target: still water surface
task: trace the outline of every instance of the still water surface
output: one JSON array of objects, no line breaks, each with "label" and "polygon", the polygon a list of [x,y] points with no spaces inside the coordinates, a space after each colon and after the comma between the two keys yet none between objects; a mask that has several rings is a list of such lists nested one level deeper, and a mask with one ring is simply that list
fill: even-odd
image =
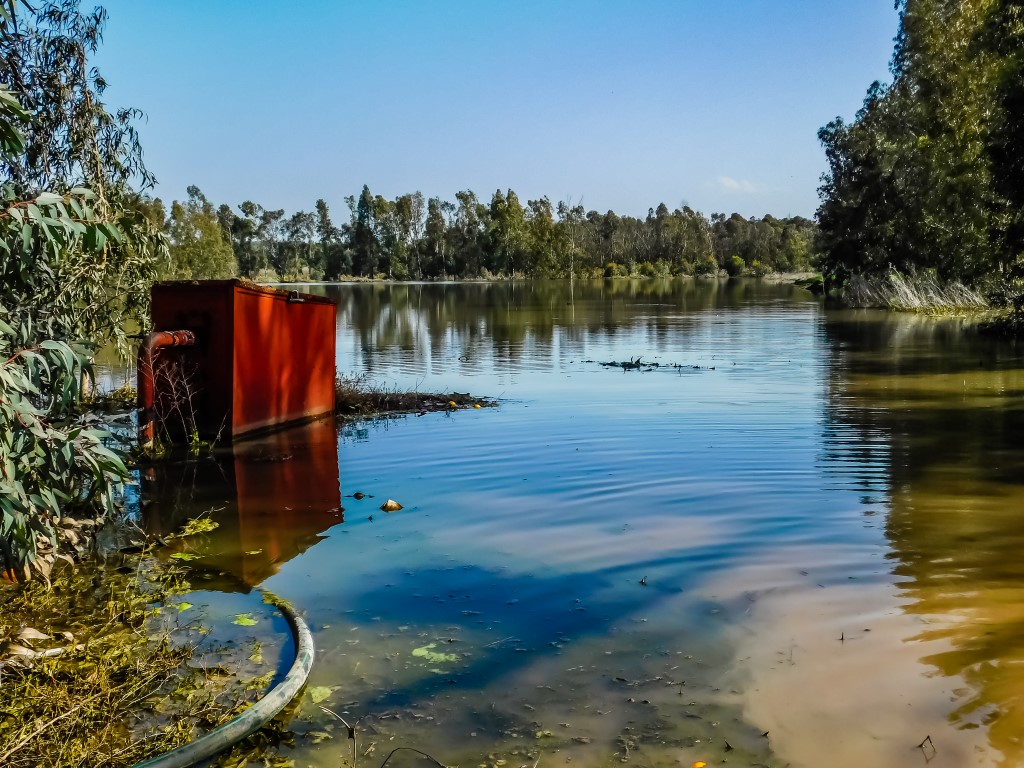
[{"label": "still water surface", "polygon": [[[264,586],[299,606],[314,630],[319,655],[307,693],[288,724],[295,741],[278,749],[301,766],[352,764],[352,741],[312,699],[357,723],[356,760],[378,766],[394,747],[411,746],[459,766],[647,765],[884,766],[1015,766],[1024,764],[1024,386],[1021,351],[1011,345],[977,337],[957,321],[831,310],[800,288],[754,282],[616,282],[313,286],[338,300],[338,368],[401,389],[467,392],[501,399],[498,408],[339,424],[329,421],[244,443],[220,462],[168,469],[144,482],[149,526],[166,529],[206,509],[221,523],[192,563],[210,588],[189,599],[214,617],[261,609],[255,586]],[[639,358],[658,368],[626,371],[599,363]],[[413,752],[399,752],[390,765],[425,765]],[[253,633],[284,629],[280,619],[267,619]],[[406,507],[388,515],[378,507],[390,497]]]}]

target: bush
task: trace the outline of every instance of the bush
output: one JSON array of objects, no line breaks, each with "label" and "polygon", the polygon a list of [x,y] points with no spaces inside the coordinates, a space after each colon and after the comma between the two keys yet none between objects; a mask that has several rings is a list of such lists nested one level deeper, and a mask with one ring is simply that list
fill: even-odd
[{"label": "bush", "polygon": [[6,312],[0,307],[0,374],[0,558],[3,571],[16,578],[27,578],[36,570],[46,578],[59,552],[56,522],[70,511],[87,509],[94,516],[96,512],[112,513],[114,496],[128,473],[120,458],[103,445],[104,431],[89,428],[74,414],[86,365],[84,353],[62,342],[47,340],[32,348],[17,348],[14,329],[6,322]]},{"label": "bush", "polygon": [[760,261],[755,259],[750,264],[747,270],[749,274],[755,277],[763,277],[770,273],[771,271],[769,267]]},{"label": "bush", "polygon": [[700,261],[695,266],[695,273],[699,276],[714,276],[718,274],[719,266],[713,255],[709,254],[704,255]]}]

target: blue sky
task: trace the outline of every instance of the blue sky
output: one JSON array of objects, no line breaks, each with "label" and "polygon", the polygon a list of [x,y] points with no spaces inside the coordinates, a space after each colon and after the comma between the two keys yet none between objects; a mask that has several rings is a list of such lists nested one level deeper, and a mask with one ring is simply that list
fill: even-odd
[{"label": "blue sky", "polygon": [[812,216],[824,159],[815,131],[835,116],[853,117],[871,80],[885,79],[898,19],[891,0],[731,0],[462,2],[391,0],[282,2],[231,0],[106,0],[110,18],[97,63],[109,83],[107,106],[135,106],[148,114],[140,129],[148,163],[160,181],[156,194],[167,200],[183,197],[188,184],[198,185],[215,203],[253,200],[268,208],[309,209],[322,196],[343,220],[344,196],[358,193],[364,183],[387,198],[417,190],[451,200],[460,189],[472,189],[487,201],[496,188],[513,188],[521,198],[581,199],[585,208],[640,215],[663,200],[671,208],[685,202],[700,211]]}]

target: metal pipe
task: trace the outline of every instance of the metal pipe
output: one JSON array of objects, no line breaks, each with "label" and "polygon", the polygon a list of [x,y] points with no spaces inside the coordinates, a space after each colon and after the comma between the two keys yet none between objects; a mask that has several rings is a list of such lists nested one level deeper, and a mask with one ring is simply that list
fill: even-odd
[{"label": "metal pipe", "polygon": [[193,346],[196,342],[194,333],[186,330],[177,331],[155,331],[144,337],[139,349],[137,361],[138,391],[138,432],[140,445],[149,446],[155,439],[155,389],[154,354],[157,349],[170,346]]},{"label": "metal pipe", "polygon": [[306,681],[314,660],[314,648],[312,636],[307,625],[287,603],[264,591],[264,600],[278,608],[286,619],[292,632],[296,648],[295,660],[285,678],[261,699],[232,720],[201,737],[180,747],[138,764],[132,768],[187,768],[208,759],[230,747],[256,731],[278,715],[302,688]]}]

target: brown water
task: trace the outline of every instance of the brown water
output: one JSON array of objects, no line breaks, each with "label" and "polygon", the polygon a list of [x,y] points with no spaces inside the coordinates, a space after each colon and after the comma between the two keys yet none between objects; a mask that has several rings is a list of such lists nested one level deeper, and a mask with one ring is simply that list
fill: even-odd
[{"label": "brown water", "polygon": [[[169,467],[143,481],[147,525],[164,529],[207,509],[222,526],[196,544],[195,581],[207,588],[189,598],[219,631],[235,613],[249,612],[261,622],[246,631],[258,637],[284,629],[250,590],[262,584],[302,608],[315,633],[319,656],[307,694],[288,723],[292,741],[277,748],[301,766],[352,765],[353,743],[313,698],[357,725],[356,763],[377,767],[394,747],[411,746],[460,766],[644,765],[891,766],[1024,765],[1024,364],[1016,346],[977,337],[960,321],[828,310],[801,289],[750,282],[617,281],[608,283],[349,285],[310,288],[339,299],[338,370],[364,372],[395,387],[463,391],[502,399],[499,408],[348,424],[326,422],[243,444],[219,461]],[[598,363],[639,357],[659,368],[624,372]],[[388,765],[426,764],[412,752],[398,752]],[[406,507],[388,515],[377,508],[389,497]]]}]

